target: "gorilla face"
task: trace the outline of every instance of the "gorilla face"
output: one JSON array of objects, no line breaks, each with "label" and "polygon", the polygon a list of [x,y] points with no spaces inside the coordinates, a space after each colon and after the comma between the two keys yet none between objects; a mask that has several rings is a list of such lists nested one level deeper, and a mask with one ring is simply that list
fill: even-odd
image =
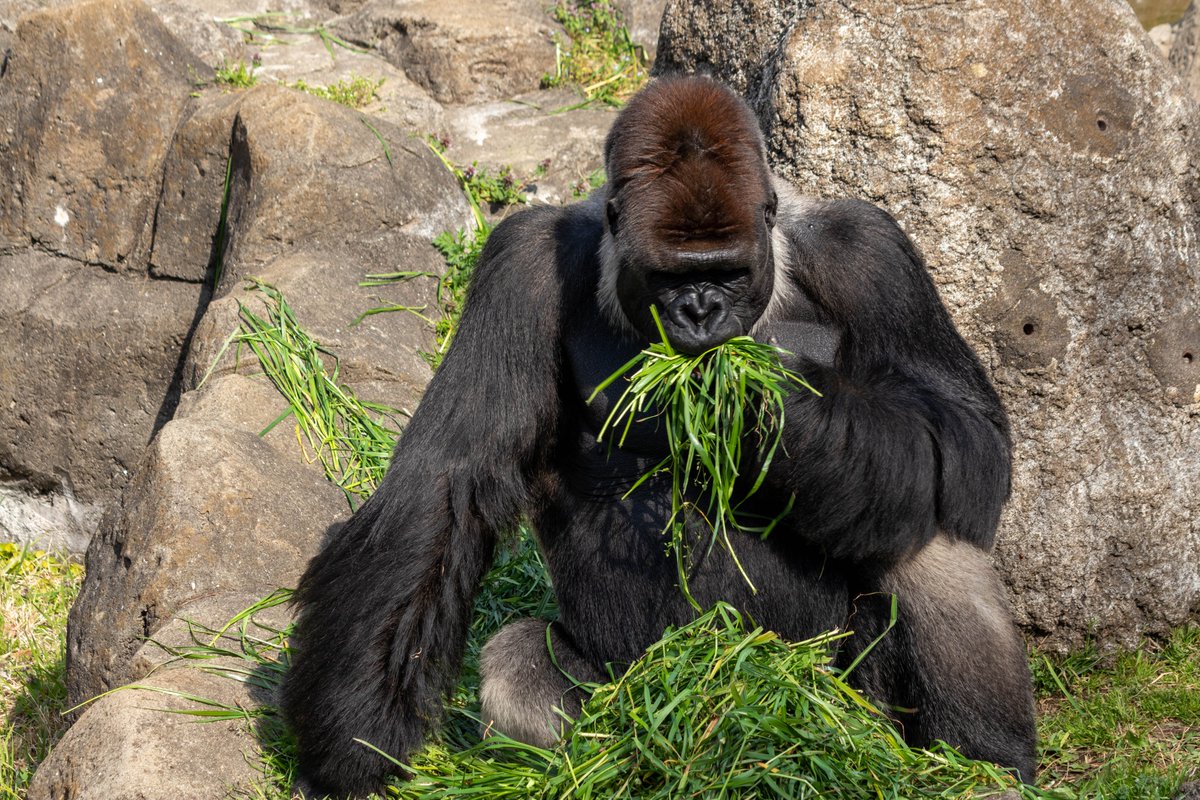
[{"label": "gorilla face", "polygon": [[649,309],[655,306],[672,347],[693,355],[749,332],[771,303],[776,269],[772,239],[778,200],[766,162],[757,122],[745,106],[715,84],[700,84],[685,98],[652,91],[636,96],[617,119],[605,148],[609,181],[604,191],[604,232],[600,301],[613,323],[655,342],[661,338]]},{"label": "gorilla face", "polygon": [[[636,198],[623,216],[619,200],[610,198],[606,207],[608,232],[612,236],[615,279],[613,288],[621,313],[632,327],[652,342],[661,338],[649,309],[654,305],[671,345],[684,353],[698,354],[731,338],[748,333],[768,306],[774,287],[774,266],[772,235],[777,198],[769,186],[743,201],[757,210],[756,219],[749,227],[732,227],[724,232],[680,230],[671,217],[655,216],[652,209],[640,209]],[[631,217],[629,225],[623,224],[622,216]]]}]

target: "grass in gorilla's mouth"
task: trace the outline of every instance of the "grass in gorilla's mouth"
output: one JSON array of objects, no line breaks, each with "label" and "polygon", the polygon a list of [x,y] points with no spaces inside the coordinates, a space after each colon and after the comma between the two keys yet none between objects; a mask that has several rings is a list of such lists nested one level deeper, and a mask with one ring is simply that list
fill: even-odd
[{"label": "grass in gorilla's mouth", "polygon": [[[655,307],[650,307],[662,341],[651,344],[599,385],[588,402],[627,374],[629,383],[601,429],[600,441],[615,435],[615,444],[621,447],[632,425],[640,419],[661,417],[666,427],[669,455],[632,486],[630,494],[655,474],[666,470],[672,481],[672,512],[664,531],[677,563],[681,590],[694,607],[701,609],[689,591],[687,575],[692,558],[685,543],[685,526],[689,516],[699,515],[713,531],[708,550],[719,540],[751,589],[755,587],[738,559],[730,531],[753,532],[765,537],[791,508],[783,508],[775,518],[754,520],[738,508],[758,491],[779,448],[784,420],[784,396],[797,389],[818,393],[801,376],[783,367],[778,347],[739,335],[694,357],[675,351],[669,342]],[[706,498],[700,506],[687,498],[698,495]],[[747,443],[756,449],[752,454],[742,451]],[[738,486],[750,485],[737,498]],[[741,475],[749,464],[753,474]]]}]

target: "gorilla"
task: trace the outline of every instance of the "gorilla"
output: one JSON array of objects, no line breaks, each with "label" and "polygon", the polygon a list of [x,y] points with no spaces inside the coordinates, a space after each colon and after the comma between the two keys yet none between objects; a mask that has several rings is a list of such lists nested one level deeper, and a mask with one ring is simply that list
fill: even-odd
[{"label": "gorilla", "polygon": [[[634,484],[665,456],[666,437],[652,419],[637,423],[619,448],[596,438],[623,387],[615,383],[589,403],[594,388],[659,335],[649,308],[658,307],[667,339],[677,350],[695,354],[744,333],[784,349],[784,362],[821,392],[797,391],[786,397],[782,444],[748,510],[771,519],[793,504],[768,537],[736,531],[735,551],[757,591],[746,584],[727,550],[702,546],[712,532],[691,520],[690,593],[706,607],[721,599],[788,639],[801,640],[832,628],[854,630],[837,655],[844,666],[879,637],[850,680],[894,716],[908,742],[919,746],[941,740],[1032,779],[1035,741],[1033,702],[1025,651],[989,556],[1010,479],[1010,437],[1006,415],[980,363],[956,330],[913,243],[886,212],[864,202],[802,198],[769,171],[758,121],[740,97],[710,78],[655,79],[621,110],[605,143],[606,185],[578,205],[522,209],[495,228],[481,256],[454,342],[398,444],[389,471],[376,492],[314,558],[299,583],[292,663],[282,692],[282,710],[298,738],[300,779],[316,792],[343,795],[376,791],[394,767],[355,738],[405,760],[435,725],[460,667],[475,594],[501,533],[528,519],[548,566],[560,612],[557,621],[521,620],[498,631],[483,650],[481,701],[484,724],[525,742],[552,745],[583,701],[576,680],[595,680],[636,660],[665,630],[695,619],[662,534],[671,508],[669,475]],[[900,612],[887,632],[893,595]]]}]

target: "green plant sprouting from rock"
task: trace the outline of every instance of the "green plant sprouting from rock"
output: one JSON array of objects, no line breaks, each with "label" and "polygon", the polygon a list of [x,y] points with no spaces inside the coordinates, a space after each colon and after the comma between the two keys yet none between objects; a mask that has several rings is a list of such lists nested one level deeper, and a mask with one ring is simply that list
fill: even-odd
[{"label": "green plant sprouting from rock", "polygon": [[334,102],[352,109],[360,109],[366,107],[379,98],[378,90],[382,87],[385,79],[372,80],[358,75],[351,75],[332,84],[324,85],[312,85],[300,78],[288,87]]},{"label": "green plant sprouting from rock", "polygon": [[253,87],[257,82],[256,71],[261,64],[261,57],[256,53],[249,63],[241,59],[235,61],[223,60],[221,64],[214,68],[215,77],[214,81],[217,85],[232,89],[245,89]]},{"label": "green plant sprouting from rock", "polygon": [[600,102],[614,106],[620,106],[648,80],[649,72],[644,48],[633,42],[621,12],[610,0],[559,0],[550,12],[554,19],[562,25],[571,42],[567,46],[556,36],[556,72],[543,76],[543,85],[549,87],[565,85],[577,86],[589,102]]}]

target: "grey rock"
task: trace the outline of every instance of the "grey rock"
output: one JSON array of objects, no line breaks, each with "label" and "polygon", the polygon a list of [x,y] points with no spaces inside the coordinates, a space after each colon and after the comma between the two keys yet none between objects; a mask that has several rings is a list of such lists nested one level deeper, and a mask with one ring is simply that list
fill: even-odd
[{"label": "grey rock", "polygon": [[211,73],[140,1],[116,0],[41,10],[25,16],[18,26],[0,94],[0,158],[0,179],[12,189],[0,194],[0,239],[19,246],[35,245],[75,259],[123,271],[143,271],[164,152],[196,79]]},{"label": "grey rock", "polygon": [[1146,33],[1165,58],[1169,56],[1170,52],[1175,36],[1175,26],[1166,23],[1155,26]]},{"label": "grey rock", "polygon": [[615,5],[622,10],[626,26],[633,42],[642,46],[645,50],[649,61],[653,62],[656,52],[660,28],[667,0],[617,0]]},{"label": "grey rock", "polygon": [[199,285],[151,280],[139,275],[111,274],[79,262],[32,251],[0,256],[0,421],[0,475],[23,482],[24,487],[41,494],[63,492],[84,505],[105,507],[115,501],[156,427],[169,419],[174,406],[172,383],[182,362],[180,353],[200,299]]},{"label": "grey rock", "polygon": [[453,177],[421,141],[381,120],[370,122],[360,113],[302,93],[275,86],[262,86],[246,92],[241,99],[232,132],[232,176],[228,209],[228,237],[218,294],[223,293],[280,256],[303,249],[335,252],[340,260],[363,264],[363,274],[388,270],[411,236],[430,240],[441,231],[462,227],[467,221],[466,205]]},{"label": "grey rock", "polygon": [[245,93],[210,92],[190,105],[178,126],[166,152],[149,255],[149,272],[156,277],[211,284],[215,277],[213,273],[224,237],[220,226],[227,171],[230,165],[233,123]]},{"label": "grey rock", "polygon": [[506,98],[538,88],[542,76],[554,70],[556,52],[550,37],[556,29],[542,0],[482,0],[470,3],[447,3],[436,0],[373,0],[336,23],[335,29],[350,40],[377,48],[381,55],[430,93],[441,104],[459,104]]},{"label": "grey rock", "polygon": [[1200,782],[1192,781],[1181,786],[1174,800],[1200,800]]},{"label": "grey rock", "polygon": [[181,41],[193,53],[205,63],[213,67],[248,59],[248,49],[243,40],[243,34],[229,25],[220,23],[211,10],[197,8],[196,4],[182,0],[152,0],[151,7],[167,29]]},{"label": "grey rock", "polygon": [[[258,747],[255,732],[272,721],[260,720],[255,729],[242,720],[207,722],[186,714],[203,706],[178,695],[182,693],[230,706],[251,709],[271,699],[264,691],[242,682],[172,662],[162,646],[192,645],[189,621],[217,630],[231,619],[230,609],[245,609],[260,598],[250,595],[222,593],[200,599],[178,609],[178,616],[158,630],[153,641],[142,644],[133,660],[137,667],[138,683],[90,703],[39,768],[28,791],[28,800],[56,800],[67,796],[76,800],[159,800],[223,798],[263,783],[264,775],[253,759]],[[244,670],[252,667],[250,662],[230,657],[208,661],[205,666]],[[287,620],[278,607],[255,618],[279,629]],[[227,634],[217,641],[219,645],[240,653],[238,637]]]},{"label": "grey rock", "polygon": [[509,164],[517,177],[531,176],[542,161],[549,160],[549,170],[527,194],[535,201],[549,203],[574,202],[573,187],[586,180],[592,172],[603,168],[603,142],[615,116],[615,110],[603,106],[575,108],[581,100],[574,91],[560,89],[536,92],[505,101],[495,101],[448,109],[446,119],[450,142],[447,154],[453,163],[465,165],[475,162],[494,170]]},{"label": "grey rock", "polygon": [[915,6],[872,0],[848,4],[752,0],[730,7],[674,0],[667,9],[656,69],[709,69],[747,94],[763,122],[771,160],[803,193],[870,199],[894,213],[925,253],[940,293],[994,378],[1013,419],[1015,441],[1014,494],[1003,519],[997,559],[1010,587],[1019,620],[1048,647],[1068,647],[1093,634],[1103,644],[1128,644],[1186,621],[1200,606],[1200,373],[1200,259],[1191,243],[1200,238],[1200,117],[1127,7],[1116,0],[1101,1],[1092,13],[1062,15],[1060,5],[1046,0]]},{"label": "grey rock", "polygon": [[423,88],[412,81],[400,70],[374,52],[359,52],[336,46],[330,48],[319,38],[311,36],[290,36],[286,46],[271,47],[260,50],[261,66],[256,73],[263,79],[293,86],[298,80],[315,87],[322,87],[357,78],[364,78],[378,84],[376,91],[377,99],[358,109],[366,114],[423,136],[443,128],[443,107]]},{"label": "grey rock", "polygon": [[[219,262],[222,293],[282,254],[305,248],[337,250],[337,259],[364,264],[364,271],[385,271],[414,235],[427,241],[443,230],[461,228],[467,221],[466,205],[453,177],[420,139],[386,122],[304,93],[276,85],[263,85],[247,91],[205,96],[181,125],[167,156],[150,261],[152,274],[200,282]],[[225,233],[218,230],[228,168],[230,175]]]},{"label": "grey rock", "polygon": [[1168,56],[1170,63],[1182,80],[1192,97],[1200,101],[1200,11],[1194,1],[1180,20],[1171,26],[1171,44]]},{"label": "grey rock", "polygon": [[[282,586],[293,586],[321,536],[348,510],[342,492],[327,481],[317,465],[305,463],[287,426],[278,427],[264,438],[258,435],[278,414],[282,402],[268,382],[235,375],[221,378],[192,396],[155,438],[119,506],[108,513],[87,554],[85,582],[69,616],[67,644],[67,689],[72,705],[144,676],[134,658],[141,646],[186,605],[211,595],[230,593],[261,597]],[[228,608],[227,619],[240,609]]]},{"label": "grey rock", "polygon": [[25,480],[0,481],[0,542],[10,542],[37,549],[81,557],[85,552],[91,537],[98,528],[102,511],[99,506],[80,502],[66,485],[47,491],[38,491]]},{"label": "grey rock", "polygon": [[0,0],[0,30],[14,32],[22,16],[32,12],[47,8],[56,8],[69,5],[79,0]]}]

